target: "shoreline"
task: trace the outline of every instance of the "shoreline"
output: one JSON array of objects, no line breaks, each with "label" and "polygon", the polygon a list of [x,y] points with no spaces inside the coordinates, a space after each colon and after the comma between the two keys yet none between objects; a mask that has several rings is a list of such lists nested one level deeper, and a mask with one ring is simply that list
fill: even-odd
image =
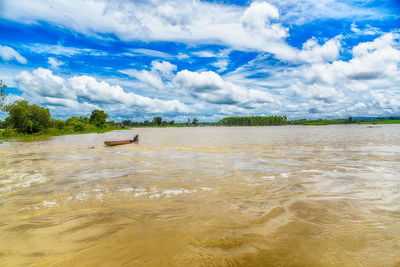
[{"label": "shoreline", "polygon": [[193,126],[189,125],[175,125],[155,126],[151,125],[147,126],[136,126],[128,128],[102,129],[92,130],[88,130],[80,132],[74,132],[76,131],[68,132],[39,133],[31,134],[23,134],[19,133],[7,136],[2,134],[1,133],[7,129],[0,129],[0,136],[0,141],[18,140],[29,141],[37,141],[43,139],[47,139],[55,136],[76,135],[96,133],[100,134],[120,130],[128,130],[140,128],[194,128],[201,127],[199,128],[208,127],[265,127],[288,126],[318,126],[341,125],[375,125],[386,124],[384,125],[400,124],[400,121],[396,121],[362,122],[349,124],[334,124],[314,123],[294,124],[270,125],[257,126],[247,125],[216,125],[208,124]]}]

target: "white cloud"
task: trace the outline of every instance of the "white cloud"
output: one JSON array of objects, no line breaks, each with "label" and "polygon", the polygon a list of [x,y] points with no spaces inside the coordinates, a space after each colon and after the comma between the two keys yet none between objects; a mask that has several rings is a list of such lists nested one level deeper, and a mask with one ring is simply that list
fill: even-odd
[{"label": "white cloud", "polygon": [[15,76],[14,81],[17,87],[21,90],[26,94],[30,96],[35,96],[59,98],[76,99],[76,95],[68,86],[64,78],[54,75],[51,70],[39,68],[32,71],[32,73],[27,71],[23,71],[19,74]]},{"label": "white cloud", "polygon": [[135,69],[128,69],[124,70],[120,70],[120,72],[134,78],[138,79],[138,80],[158,89],[163,89],[164,85],[160,76],[156,73],[149,71],[144,70],[140,71],[139,71]]},{"label": "white cloud", "polygon": [[301,61],[310,63],[325,62],[330,62],[336,60],[338,57],[341,46],[340,41],[340,35],[328,41],[323,45],[319,45],[316,39],[312,38],[307,41],[303,44],[302,50],[299,52],[298,56]]},{"label": "white cloud", "polygon": [[59,66],[64,65],[64,62],[60,61],[55,58],[51,57],[48,58],[48,63],[51,67],[53,69],[58,69]]},{"label": "white cloud", "polygon": [[228,60],[224,59],[220,59],[222,60],[218,60],[217,62],[211,64],[215,67],[218,68],[218,72],[223,72],[228,69],[227,68],[227,67],[229,63]]},{"label": "white cloud", "polygon": [[182,60],[190,58],[188,55],[181,52],[180,51],[176,57],[177,59],[181,59]]},{"label": "white cloud", "polygon": [[24,92],[22,96],[34,103],[42,104],[51,107],[57,106],[70,107],[74,111],[78,113],[80,109],[87,110],[102,106],[106,110],[121,112],[121,110],[126,110],[126,112],[142,112],[147,114],[162,113],[188,113],[193,111],[188,106],[176,99],[170,100],[164,100],[142,96],[131,92],[126,92],[123,88],[118,85],[111,85],[104,81],[98,81],[94,77],[88,76],[74,76],[69,78],[65,78],[53,74],[50,70],[39,68],[31,72],[23,71],[15,77],[15,82],[18,88]]},{"label": "white cloud", "polygon": [[352,23],[351,26],[351,31],[352,31],[357,34],[362,35],[376,35],[380,33],[382,32],[377,28],[370,25],[367,25],[363,28],[365,29],[361,29],[354,23]]},{"label": "white cloud", "polygon": [[[323,57],[324,53],[315,48],[323,48],[312,40],[305,44],[302,51],[310,52],[308,63],[282,68],[269,68],[261,64],[267,64],[259,59],[253,63],[243,67],[235,73],[230,75],[229,79],[238,83],[251,84],[255,86],[264,86],[270,88],[269,92],[275,100],[281,102],[280,110],[294,116],[303,117],[307,114],[312,117],[345,116],[387,115],[400,113],[400,95],[398,91],[400,87],[400,59],[399,34],[387,33],[370,42],[364,42],[357,45],[352,49],[352,58],[347,61],[339,60],[334,57]],[[269,75],[265,79],[245,78],[251,75],[266,70]],[[334,43],[338,40],[334,38]]]},{"label": "white cloud", "polygon": [[195,98],[206,102],[215,104],[238,105],[245,108],[252,108],[272,102],[273,98],[266,92],[252,89],[248,89],[223,80],[217,73],[211,71],[203,72],[193,72],[186,70],[178,72],[173,81],[173,84],[185,91]]},{"label": "white cloud", "polygon": [[378,9],[375,7],[369,7],[364,3],[367,1],[343,1],[321,0],[304,0],[300,1],[286,0],[269,0],[268,2],[282,10],[282,19],[287,23],[300,25],[305,24],[318,19],[350,19],[353,21],[360,21],[370,19],[383,19],[391,15],[392,10],[386,10],[382,8]]},{"label": "white cloud", "polygon": [[[209,3],[205,2],[180,0],[176,1],[121,1],[115,2],[103,0],[90,0],[82,2],[77,0],[65,1],[46,1],[34,2],[25,0],[5,1],[2,14],[3,18],[24,23],[36,23],[40,21],[44,21],[64,28],[68,28],[80,33],[96,36],[100,33],[105,34],[115,34],[121,39],[127,41],[141,40],[146,41],[174,41],[190,43],[210,43],[223,44],[237,49],[263,51],[269,52],[283,56],[290,51],[290,47],[279,48],[284,44],[284,39],[287,35],[287,29],[280,24],[272,21],[278,17],[277,9],[266,2],[254,2],[248,7],[242,7]],[[89,9],[91,16],[86,16]],[[146,51],[135,51],[141,53]]]},{"label": "white cloud", "polygon": [[7,46],[1,46],[0,44],[0,57],[4,60],[6,61],[15,60],[22,64],[26,64],[27,62],[27,60],[16,51],[12,48]]},{"label": "white cloud", "polygon": [[107,55],[103,52],[91,49],[85,48],[67,47],[60,44],[54,45],[45,44],[41,43],[31,43],[29,44],[25,44],[21,46],[23,48],[35,53],[42,54],[50,54],[62,56],[71,56],[79,54],[104,55]]},{"label": "white cloud", "polygon": [[[243,15],[240,20],[244,27],[249,28],[255,31],[263,30],[266,25],[270,20],[279,18],[279,12],[277,8],[265,2],[253,2],[250,7],[246,9]],[[286,36],[286,32],[282,32],[284,38]]]},{"label": "white cloud", "polygon": [[165,78],[170,79],[173,77],[173,72],[177,70],[177,66],[166,61],[159,62],[157,61],[153,61],[152,64],[152,70],[153,72],[157,72],[161,75],[160,76]]},{"label": "white cloud", "polygon": [[152,61],[152,66],[150,71],[143,70],[139,71],[135,69],[120,70],[120,72],[129,76],[133,77],[158,89],[163,89],[164,85],[163,80],[171,80],[174,74],[172,73],[177,70],[177,66],[166,61],[158,62],[160,61]]},{"label": "white cloud", "polygon": [[195,52],[192,52],[192,54],[198,57],[203,57],[207,58],[212,57],[217,57],[217,54],[213,53],[215,52],[209,51],[199,51]]}]

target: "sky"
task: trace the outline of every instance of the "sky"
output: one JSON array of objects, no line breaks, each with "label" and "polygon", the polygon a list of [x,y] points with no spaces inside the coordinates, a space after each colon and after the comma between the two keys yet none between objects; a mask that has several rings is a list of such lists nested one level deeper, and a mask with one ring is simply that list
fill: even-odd
[{"label": "sky", "polygon": [[[290,119],[345,118],[349,117],[400,116],[400,0],[271,0],[267,1],[233,0],[122,0],[118,1],[98,0],[0,0],[0,79],[8,85],[8,102],[23,99],[50,109],[52,117],[65,119],[71,116],[88,116],[95,109],[102,109],[115,121],[128,120],[139,121],[150,120],[155,116],[161,116],[166,120],[184,121],[196,117],[201,122],[213,122],[228,116],[285,115]],[[0,119],[8,114],[1,113]]]}]

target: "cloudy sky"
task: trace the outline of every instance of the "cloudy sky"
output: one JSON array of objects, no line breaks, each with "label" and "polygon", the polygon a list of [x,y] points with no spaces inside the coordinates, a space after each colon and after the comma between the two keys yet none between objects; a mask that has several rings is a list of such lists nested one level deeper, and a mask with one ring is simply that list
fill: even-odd
[{"label": "cloudy sky", "polygon": [[129,119],[140,121],[159,115],[166,119],[182,121],[195,117],[204,122],[216,121],[222,117],[244,115],[286,115],[289,119],[310,118],[342,118],[350,116],[400,116],[400,0],[271,0],[267,1],[229,0],[130,0],[113,1],[101,0],[0,0],[0,78],[8,85],[9,101],[23,99],[49,108],[53,117],[65,118],[90,114],[93,109],[103,109],[115,120]]}]

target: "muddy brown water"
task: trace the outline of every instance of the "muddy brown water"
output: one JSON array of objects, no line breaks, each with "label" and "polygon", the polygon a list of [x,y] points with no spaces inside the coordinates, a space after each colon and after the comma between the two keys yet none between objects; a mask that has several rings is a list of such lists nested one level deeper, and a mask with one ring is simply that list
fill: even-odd
[{"label": "muddy brown water", "polygon": [[[47,140],[31,142],[12,141],[0,143],[0,266],[279,266],[400,266],[400,125],[369,126],[365,125],[345,125],[341,126],[223,127],[173,128],[145,128],[105,133],[54,137]],[[131,138],[136,133],[140,134],[140,143],[111,147],[103,146],[103,140]]]}]

